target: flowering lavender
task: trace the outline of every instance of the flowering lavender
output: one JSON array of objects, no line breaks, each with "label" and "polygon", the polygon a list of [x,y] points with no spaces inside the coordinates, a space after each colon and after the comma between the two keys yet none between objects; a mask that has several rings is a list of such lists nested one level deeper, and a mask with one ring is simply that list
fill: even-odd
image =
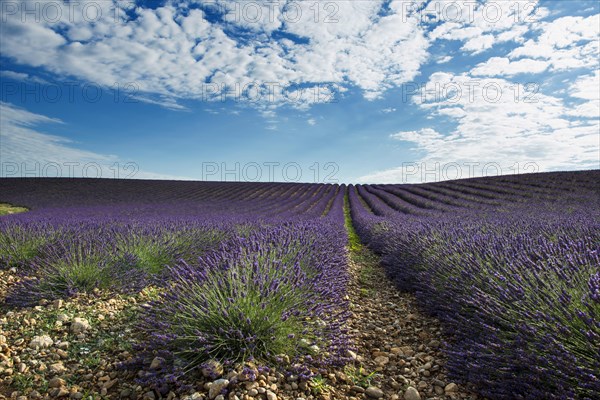
[{"label": "flowering lavender", "polygon": [[228,368],[241,362],[250,376],[259,368],[276,363],[307,378],[317,368],[344,362],[348,336],[344,326],[348,311],[345,298],[347,281],[343,203],[346,187],[336,185],[266,183],[262,184],[197,182],[133,181],[82,179],[0,179],[0,193],[7,194],[5,200],[27,204],[32,211],[0,220],[0,235],[5,234],[12,242],[25,243],[38,236],[45,239],[44,245],[20,262],[21,283],[12,288],[8,300],[10,305],[30,306],[42,298],[49,299],[97,291],[136,292],[149,283],[157,288],[158,298],[147,306],[139,317],[139,336],[143,339],[137,346],[140,356],[134,363],[139,369],[158,356],[165,360],[158,369],[139,377],[162,393],[180,382],[180,373],[207,370],[217,360]]},{"label": "flowering lavender", "polygon": [[0,223],[0,269],[19,268],[26,266],[43,253],[44,249],[53,242],[58,233],[54,227],[48,224],[28,223]]},{"label": "flowering lavender", "polygon": [[[340,360],[346,345],[342,324],[347,312],[343,295],[347,279],[339,229],[332,229],[319,224],[298,222],[258,228],[248,236],[235,238],[222,245],[218,250],[193,262],[183,262],[170,269],[172,283],[161,298],[148,306],[141,328],[148,334],[147,350],[166,347],[171,353],[170,357],[173,367],[185,372],[201,368],[208,360],[217,359],[228,365],[254,360],[269,363],[275,362],[281,353],[310,364],[323,365]],[[325,233],[338,236],[339,240],[323,240]]]},{"label": "flowering lavender", "polygon": [[35,258],[28,266],[23,266],[20,272],[23,278],[19,284],[14,287],[8,295],[7,303],[20,306],[28,306],[36,304],[41,299],[49,300],[68,297],[81,293],[91,293],[95,290],[119,292],[135,292],[141,290],[147,283],[148,276],[145,272],[130,268],[131,262],[128,257],[117,257],[111,256],[111,242],[106,239],[99,241],[84,235],[80,237],[64,237],[45,250],[42,256]]},{"label": "flowering lavender", "polygon": [[158,356],[165,360],[159,369],[143,377],[163,394],[185,373],[207,369],[216,362],[256,375],[254,366],[287,363],[288,370],[306,378],[323,366],[341,364],[349,336],[343,327],[348,313],[345,295],[348,278],[345,263],[344,201],[346,196],[357,235],[380,255],[390,278],[403,290],[412,290],[423,306],[442,320],[450,339],[446,347],[451,378],[475,384],[483,395],[492,399],[600,399],[600,171],[507,176],[418,185],[334,185],[50,179],[0,179],[1,200],[27,205],[31,212],[0,217],[0,268],[17,268],[23,279],[12,287],[6,302],[13,305],[33,304],[41,298],[60,297],[95,289],[135,292],[148,283],[159,287],[157,300],[148,303],[140,317],[139,368]]},{"label": "flowering lavender", "polygon": [[[364,241],[381,255],[388,274],[401,289],[413,291],[422,305],[441,319],[452,338],[448,343],[449,367],[452,378],[476,384],[483,395],[493,399],[591,399],[600,397],[600,320],[599,286],[600,262],[600,171],[514,176],[411,186],[349,187],[349,199],[356,230]],[[403,189],[425,200],[413,201],[414,207],[424,207],[439,197],[441,203],[459,207],[455,210],[441,209],[437,215],[426,214],[433,206],[421,213],[390,213],[391,198],[380,191],[403,196],[404,201],[411,201]]]}]

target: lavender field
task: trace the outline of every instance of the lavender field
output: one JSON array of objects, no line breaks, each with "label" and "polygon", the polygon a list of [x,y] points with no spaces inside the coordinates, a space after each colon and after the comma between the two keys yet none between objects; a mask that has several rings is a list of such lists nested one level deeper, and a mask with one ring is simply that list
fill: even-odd
[{"label": "lavender field", "polygon": [[[29,211],[0,216],[0,398],[69,398],[310,399],[380,398],[393,399],[600,399],[600,170],[505,176],[413,185],[349,185],[28,178],[0,179],[0,201]],[[362,304],[377,295],[355,290],[364,274],[355,268],[357,252],[373,252],[380,258],[392,296],[410,296],[428,321],[440,321],[436,341],[419,327],[409,334],[421,337],[422,345],[403,338],[404,321],[414,314],[384,315],[393,320],[399,336],[390,336],[390,327],[377,324],[378,319],[355,323]],[[379,344],[364,349],[361,340],[372,333]]]}]

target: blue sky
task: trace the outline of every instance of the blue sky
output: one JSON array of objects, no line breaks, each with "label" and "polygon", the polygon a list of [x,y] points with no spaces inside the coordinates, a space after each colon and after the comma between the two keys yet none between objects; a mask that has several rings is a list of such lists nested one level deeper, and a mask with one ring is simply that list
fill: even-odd
[{"label": "blue sky", "polygon": [[315,182],[419,182],[504,173],[600,168],[600,8],[597,1],[320,1],[135,1],[83,0],[73,3],[51,0],[2,2],[0,37],[0,176],[89,176],[167,179],[292,181]]}]

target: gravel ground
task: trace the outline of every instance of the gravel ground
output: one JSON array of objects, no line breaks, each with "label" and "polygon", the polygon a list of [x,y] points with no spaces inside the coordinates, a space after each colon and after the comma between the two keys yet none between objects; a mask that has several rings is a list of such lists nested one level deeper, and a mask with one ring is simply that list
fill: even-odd
[{"label": "gravel ground", "polygon": [[[367,389],[360,398],[374,398],[415,400],[422,399],[483,399],[467,387],[451,382],[446,376],[444,355],[441,349],[443,338],[439,321],[422,313],[417,306],[414,297],[409,294],[399,292],[387,278],[383,269],[378,264],[378,257],[363,248],[357,255],[351,257],[350,270],[353,276],[350,294],[353,316],[349,322],[356,340],[356,361],[368,374],[375,373],[371,383],[372,390]],[[341,393],[333,398],[347,398],[345,393]],[[350,389],[362,393],[360,387]]]},{"label": "gravel ground", "polygon": [[[440,349],[442,339],[438,321],[420,313],[412,297],[397,291],[387,279],[375,256],[364,249],[351,257],[350,268],[353,280],[349,293],[352,306],[352,316],[349,323],[355,339],[355,350],[348,354],[355,362],[342,369],[331,371],[307,382],[299,381],[296,376],[288,376],[275,369],[261,375],[257,370],[258,379],[252,382],[233,370],[215,379],[199,375],[190,377],[191,390],[184,393],[169,392],[164,398],[193,400],[312,399],[403,399],[407,400],[430,399],[482,399],[467,388],[449,381],[444,370],[444,356]],[[134,324],[141,305],[157,295],[156,289],[149,288],[135,296],[115,296],[99,292],[66,300],[44,301],[32,308],[10,309],[0,301],[0,399],[8,398],[21,400],[36,399],[158,399],[163,397],[149,388],[140,386],[134,379],[147,371],[123,371],[118,365],[133,358],[132,344],[136,341]],[[0,270],[0,294],[4,292],[19,279],[13,272]]]}]

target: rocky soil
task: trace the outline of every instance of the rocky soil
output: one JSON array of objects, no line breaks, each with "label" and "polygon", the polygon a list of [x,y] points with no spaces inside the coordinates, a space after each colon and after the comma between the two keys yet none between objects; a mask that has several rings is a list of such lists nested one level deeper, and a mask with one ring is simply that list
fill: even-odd
[{"label": "rocky soil", "polygon": [[[397,291],[386,277],[375,256],[364,249],[350,257],[350,267],[353,280],[349,292],[352,308],[352,317],[349,322],[355,341],[355,350],[348,354],[355,362],[341,369],[329,371],[308,381],[300,381],[297,376],[288,376],[274,368],[267,372],[256,371],[257,379],[251,381],[243,374],[225,371],[216,378],[199,375],[190,378],[190,387],[181,392],[173,391],[163,395],[137,383],[136,378],[148,372],[124,370],[118,365],[135,357],[132,345],[136,340],[134,327],[136,315],[142,304],[156,296],[156,289],[150,288],[135,296],[113,296],[99,292],[66,300],[44,301],[32,308],[12,309],[3,304],[0,294],[0,399],[161,399],[214,400],[291,399],[295,400],[374,399],[407,400],[430,399],[481,399],[467,388],[448,380],[444,367],[445,361],[441,346],[443,339],[438,321],[420,313],[412,297]],[[0,293],[5,293],[18,279],[13,271],[0,271]],[[148,368],[156,368],[162,361],[157,357]],[[221,374],[220,366],[216,362],[214,370]]]},{"label": "rocky soil", "polygon": [[439,321],[422,313],[417,306],[414,297],[409,294],[399,292],[387,278],[383,269],[378,264],[378,257],[364,248],[350,259],[350,269],[353,279],[349,292],[353,309],[350,324],[356,340],[356,363],[368,376],[374,373],[373,378],[366,389],[357,386],[351,387],[348,391],[337,394],[333,398],[349,398],[354,393],[356,398],[372,398],[416,400],[423,399],[435,400],[450,399],[483,399],[467,387],[455,383],[448,379],[444,368],[445,358],[442,349],[443,338]]}]

